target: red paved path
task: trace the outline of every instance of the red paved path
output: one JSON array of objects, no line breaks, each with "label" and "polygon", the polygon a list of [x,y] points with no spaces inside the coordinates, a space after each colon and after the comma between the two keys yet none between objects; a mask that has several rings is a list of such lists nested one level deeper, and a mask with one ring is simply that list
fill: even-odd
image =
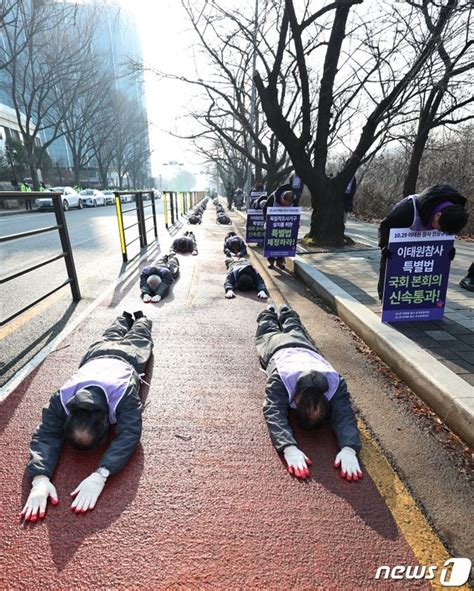
[{"label": "red paved path", "polygon": [[199,257],[181,257],[181,276],[171,296],[157,306],[143,306],[154,320],[155,349],[150,389],[147,394],[142,443],[127,467],[108,482],[93,513],[77,516],[70,511],[69,492],[96,467],[97,454],[91,457],[65,448],[54,478],[60,500],[58,507],[49,507],[45,522],[22,527],[17,516],[30,490],[24,472],[30,435],[50,394],[71,376],[89,343],[97,338],[119,311],[140,309],[136,283],[122,301],[106,302],[52,354],[2,406],[1,433],[2,460],[0,470],[3,504],[0,536],[2,555],[0,589],[198,588],[335,589],[402,588],[399,583],[374,582],[375,569],[382,564],[418,564],[368,475],[360,483],[346,483],[332,467],[337,445],[328,430],[315,437],[299,436],[303,448],[313,459],[312,479],[304,484],[289,477],[271,444],[261,410],[266,377],[259,370],[254,347],[255,318],[265,304],[247,296],[228,301],[223,297],[224,263],[221,240],[229,228],[214,226],[214,207],[210,204],[202,227],[197,229],[200,252]]}]

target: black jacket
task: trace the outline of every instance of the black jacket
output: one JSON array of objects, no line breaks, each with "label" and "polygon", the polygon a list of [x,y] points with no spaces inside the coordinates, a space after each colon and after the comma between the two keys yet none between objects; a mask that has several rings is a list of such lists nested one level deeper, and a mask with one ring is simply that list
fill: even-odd
[{"label": "black jacket", "polygon": [[[185,235],[175,239],[172,244],[170,250],[176,252],[189,252],[198,251],[197,246],[196,240],[193,234],[190,232],[185,234]],[[180,247],[180,242],[184,239],[182,238],[186,239],[186,249]]]},{"label": "black jacket", "polygon": [[[277,366],[273,356],[277,350],[294,347],[304,347],[321,354],[316,347],[310,345],[308,339],[295,337],[290,334],[282,333],[281,343],[276,348],[272,344],[272,351],[259,350],[259,355],[268,377],[266,387],[266,395],[263,407],[263,411],[274,447],[280,452],[290,445],[298,445],[289,422],[289,398],[287,390],[278,372]],[[339,386],[329,402],[331,411],[330,418],[332,428],[335,433],[339,447],[348,446],[359,452],[361,446],[359,434],[346,383],[341,376]],[[299,380],[306,379],[311,379],[311,375],[306,376],[302,374]]]},{"label": "black jacket", "polygon": [[[234,254],[238,254],[239,257],[243,257],[247,256],[247,252],[246,245],[242,238],[234,234],[225,238],[224,245],[224,253],[229,257]],[[234,253],[231,247],[235,244],[238,244],[239,249],[237,253]]]},{"label": "black jacket", "polygon": [[[139,396],[140,380],[138,374],[134,371],[124,395],[117,406],[115,412],[117,421],[115,431],[115,437],[97,465],[107,468],[111,474],[117,473],[125,466],[140,440],[142,428],[142,404]],[[39,475],[45,475],[51,478],[59,458],[64,442],[64,426],[67,416],[61,401],[58,390],[51,398],[48,406],[42,410],[42,420],[33,434],[30,446],[30,458],[27,468],[30,478]],[[68,408],[96,408],[107,411],[108,407],[106,399],[100,389],[91,388],[87,390],[82,390],[69,401]]]},{"label": "black jacket", "polygon": [[[180,267],[176,267],[176,271],[173,275],[168,267],[157,265],[159,266],[144,267],[140,276],[140,287],[142,294],[147,294],[151,296],[158,295],[162,298],[166,296],[171,286],[174,283]],[[162,280],[155,292],[147,283],[147,279],[152,275],[158,275]]]},{"label": "black jacket", "polygon": [[245,269],[245,273],[251,275],[254,281],[256,292],[264,291],[269,295],[264,281],[262,277],[248,261],[244,259],[236,259],[229,262],[228,269],[228,273],[224,284],[224,288],[226,292],[230,290],[234,291],[239,278],[242,273]]},{"label": "black jacket", "polygon": [[[290,445],[297,445],[293,432],[289,423],[288,410],[289,410],[288,393],[278,373],[275,361],[271,361],[267,369],[268,377],[263,411],[274,447],[280,452]],[[360,439],[346,384],[341,376],[339,387],[329,402],[331,413],[330,417],[332,428],[335,433],[339,447],[349,446],[356,451],[360,450]]]},{"label": "black jacket", "polygon": [[[466,203],[466,198],[449,185],[436,185],[426,189],[420,194],[415,196],[416,207],[423,223],[426,227],[431,221],[432,214],[436,207],[444,201],[450,201],[454,204],[458,204],[464,207]],[[380,249],[388,246],[390,231],[393,228],[407,228],[411,227],[414,219],[414,210],[412,200],[402,200],[394,206],[387,216],[382,220],[378,232]]]}]

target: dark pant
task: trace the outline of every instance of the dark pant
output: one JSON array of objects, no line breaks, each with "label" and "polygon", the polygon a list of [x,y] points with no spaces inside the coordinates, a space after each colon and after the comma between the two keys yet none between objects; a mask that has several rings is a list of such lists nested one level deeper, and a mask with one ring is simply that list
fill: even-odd
[{"label": "dark pant", "polygon": [[32,199],[26,198],[25,201],[25,207],[27,211],[32,211],[33,209],[33,201]]},{"label": "dark pant", "polygon": [[129,328],[129,321],[125,316],[121,315],[115,320],[111,326],[104,331],[102,338],[91,346],[81,361],[81,366],[91,359],[104,356],[110,356],[122,358],[133,366],[139,374],[144,373],[146,365],[153,349],[153,342],[151,334],[152,321],[145,317],[140,318],[134,322],[131,328]]},{"label": "dark pant", "polygon": [[175,281],[179,274],[179,261],[176,255],[169,254],[171,255],[166,255],[158,260],[156,264],[157,267],[166,267],[170,272]]},{"label": "dark pant", "polygon": [[285,260],[285,258],[283,257],[274,257],[270,256],[267,260],[271,266],[274,266],[275,262],[280,266],[284,266]]},{"label": "dark pant", "polygon": [[381,254],[380,264],[379,269],[379,276],[377,288],[379,298],[381,301],[383,297],[384,281],[385,283],[386,266],[387,258],[385,255]]},{"label": "dark pant", "polygon": [[256,345],[257,351],[261,365],[266,368],[272,356],[280,349],[290,347],[302,347],[317,351],[301,322],[299,315],[294,310],[287,310],[282,313],[279,319],[276,313],[269,310],[265,310],[257,317]]}]

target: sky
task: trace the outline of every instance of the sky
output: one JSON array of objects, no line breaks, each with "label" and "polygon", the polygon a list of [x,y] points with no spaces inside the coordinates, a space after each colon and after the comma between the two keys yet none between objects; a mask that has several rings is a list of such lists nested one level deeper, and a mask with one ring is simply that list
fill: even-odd
[{"label": "sky", "polygon": [[[135,16],[141,38],[144,64],[149,67],[168,72],[194,74],[194,64],[192,46],[194,38],[186,21],[186,15],[179,0],[120,0],[122,6]],[[146,73],[145,78],[145,89],[150,127],[150,138],[152,150],[152,169],[154,176],[158,177],[160,173],[171,178],[170,165],[164,167],[163,163],[173,161],[184,164],[186,169],[196,173],[201,169],[198,157],[192,153],[190,142],[174,138],[165,131],[184,133],[189,129],[189,122],[185,121],[184,117],[193,99],[192,91],[183,83],[158,78],[154,73]]]}]

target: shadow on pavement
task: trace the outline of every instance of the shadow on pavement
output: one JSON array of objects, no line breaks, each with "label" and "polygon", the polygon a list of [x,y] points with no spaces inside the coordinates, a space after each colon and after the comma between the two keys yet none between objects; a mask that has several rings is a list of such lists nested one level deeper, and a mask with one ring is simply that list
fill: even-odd
[{"label": "shadow on pavement", "polygon": [[400,535],[395,522],[384,500],[380,495],[375,485],[362,464],[361,466],[364,476],[359,482],[348,482],[340,476],[340,470],[334,468],[334,461],[339,449],[329,423],[312,432],[306,432],[299,429],[290,413],[290,420],[298,445],[312,461],[311,474],[309,481],[313,481],[319,484],[332,494],[344,499],[364,522],[369,527],[385,539],[396,540]]}]

